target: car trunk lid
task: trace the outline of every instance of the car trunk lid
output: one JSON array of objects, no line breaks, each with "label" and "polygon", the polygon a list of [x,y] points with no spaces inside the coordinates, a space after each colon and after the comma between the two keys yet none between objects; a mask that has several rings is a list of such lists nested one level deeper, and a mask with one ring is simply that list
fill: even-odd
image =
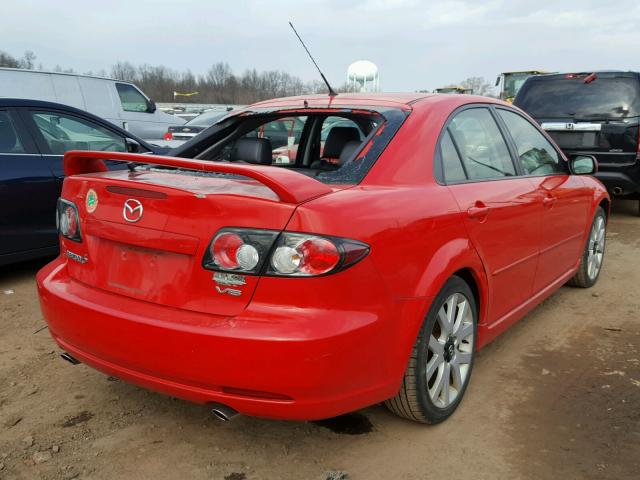
[{"label": "car trunk lid", "polygon": [[[214,272],[203,268],[202,260],[213,236],[223,227],[240,227],[275,230],[284,229],[297,205],[304,200],[333,191],[319,182],[316,190],[301,194],[301,189],[289,188],[290,201],[285,201],[264,183],[244,177],[219,176],[172,170],[143,170],[96,173],[71,176],[64,182],[63,197],[77,204],[81,221],[82,243],[64,240],[65,248],[87,259],[86,263],[68,261],[69,273],[75,280],[104,291],[171,307],[228,316],[239,314],[250,300],[258,280],[258,276],[243,276],[233,288],[240,291],[239,295],[230,295],[214,281]],[[158,157],[146,157],[145,161],[157,161]],[[172,159],[180,164],[190,160]],[[309,188],[314,185],[302,180]]]}]

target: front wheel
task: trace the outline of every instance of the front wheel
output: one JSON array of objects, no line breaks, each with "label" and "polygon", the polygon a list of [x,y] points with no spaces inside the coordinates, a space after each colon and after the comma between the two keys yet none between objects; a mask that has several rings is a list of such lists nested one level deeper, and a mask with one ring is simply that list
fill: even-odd
[{"label": "front wheel", "polygon": [[575,275],[568,281],[569,285],[584,288],[592,287],[596,282],[601,271],[604,258],[606,239],[606,216],[602,207],[598,207],[596,211],[585,247],[581,257],[579,267]]},{"label": "front wheel", "polygon": [[441,422],[449,417],[455,410],[461,401],[471,376],[476,344],[478,314],[474,297],[467,283],[459,277],[453,276],[447,282],[436,297],[427,315],[414,345],[400,390],[396,396],[384,403],[394,414],[418,422],[433,424]]}]

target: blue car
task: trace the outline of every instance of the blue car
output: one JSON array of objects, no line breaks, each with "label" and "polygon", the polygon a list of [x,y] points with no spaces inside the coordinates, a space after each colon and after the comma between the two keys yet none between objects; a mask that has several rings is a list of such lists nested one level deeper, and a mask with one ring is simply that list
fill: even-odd
[{"label": "blue car", "polygon": [[[0,266],[19,261],[54,255],[58,253],[58,237],[55,222],[56,203],[61,191],[63,176],[63,154],[68,150],[101,150],[108,151],[165,154],[169,149],[152,145],[124,130],[94,115],[72,107],[54,103],[31,100],[0,98]],[[127,168],[122,163],[113,162],[108,168]]]}]

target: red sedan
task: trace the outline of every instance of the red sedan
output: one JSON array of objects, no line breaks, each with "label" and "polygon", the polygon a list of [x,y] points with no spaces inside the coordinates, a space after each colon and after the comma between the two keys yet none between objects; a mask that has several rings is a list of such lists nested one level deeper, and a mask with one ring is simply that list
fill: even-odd
[{"label": "red sedan", "polygon": [[[185,144],[176,154],[179,158],[105,152],[68,152],[64,158],[67,176],[57,210],[62,254],[37,274],[41,306],[53,336],[71,362],[80,361],[112,376],[181,398],[209,405],[222,419],[241,414],[288,419],[317,419],[331,417],[383,401],[396,414],[419,422],[436,423],[448,418],[460,403],[470,379],[475,353],[565,283],[588,288],[596,282],[602,266],[609,201],[605,188],[591,176],[597,165],[592,157],[565,158],[548,136],[522,110],[490,98],[457,95],[383,94],[295,97],[259,103],[241,110],[208,129],[199,142]],[[287,116],[301,122],[294,163],[273,167],[273,145],[264,127]],[[131,161],[129,171],[104,172],[103,160]],[[330,128],[322,149],[321,131]]]}]

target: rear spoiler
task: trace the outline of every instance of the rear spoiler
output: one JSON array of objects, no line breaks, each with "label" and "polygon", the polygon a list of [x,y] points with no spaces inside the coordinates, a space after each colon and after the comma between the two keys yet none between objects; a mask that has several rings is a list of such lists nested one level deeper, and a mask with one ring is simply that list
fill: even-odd
[{"label": "rear spoiler", "polygon": [[269,166],[228,163],[188,159],[183,158],[119,152],[91,151],[77,151],[73,150],[65,153],[64,158],[64,176],[108,171],[104,160],[110,160],[171,167],[198,171],[238,175],[250,178],[259,182],[273,191],[282,202],[296,204],[333,192],[328,186],[310,177],[284,168]]}]

